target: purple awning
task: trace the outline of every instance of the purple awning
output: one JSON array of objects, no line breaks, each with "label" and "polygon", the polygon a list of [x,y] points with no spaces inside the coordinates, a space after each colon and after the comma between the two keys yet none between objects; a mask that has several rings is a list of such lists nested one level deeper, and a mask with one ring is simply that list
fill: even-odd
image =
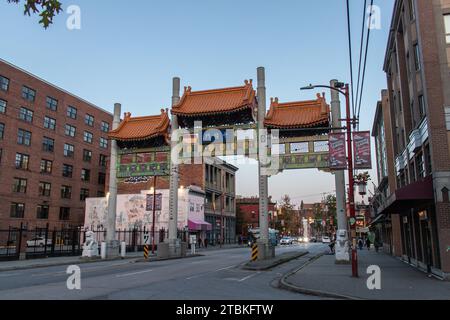
[{"label": "purple awning", "polygon": [[203,220],[197,219],[188,219],[188,226],[189,230],[196,231],[207,231],[212,230],[212,225],[209,223]]}]

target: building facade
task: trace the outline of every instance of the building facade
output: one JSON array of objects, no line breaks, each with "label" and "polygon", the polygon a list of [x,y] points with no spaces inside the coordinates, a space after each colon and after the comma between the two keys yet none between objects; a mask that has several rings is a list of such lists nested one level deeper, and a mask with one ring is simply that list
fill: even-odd
[{"label": "building facade", "polygon": [[[243,237],[247,237],[248,229],[255,228],[259,228],[259,197],[238,197],[236,200],[236,229],[237,235],[242,235]],[[268,216],[269,222],[269,227],[273,229],[275,228],[274,219],[274,214],[276,214],[276,203],[271,201],[273,200],[269,196],[268,208],[269,212]]]},{"label": "building facade", "polygon": [[[448,248],[450,241],[450,204],[449,200],[450,178],[450,85],[450,0],[432,0],[428,1],[408,0],[396,0],[383,70],[387,73],[387,106],[385,110],[389,117],[383,117],[384,133],[390,135],[392,142],[387,137],[386,159],[386,171],[383,167],[383,158],[379,160],[379,172],[381,164],[382,175],[380,193],[376,211],[388,218],[386,226],[392,234],[392,251],[413,265],[446,278],[450,273],[450,255]],[[388,184],[383,186],[383,177],[387,177]],[[376,138],[381,141],[380,133],[375,133]],[[393,159],[387,158],[390,151],[393,155]],[[401,253],[397,239],[401,239]],[[381,132],[376,125],[375,131]],[[391,132],[385,129],[391,127]]]},{"label": "building facade", "polygon": [[110,153],[107,133],[112,123],[112,114],[9,63],[0,59],[0,229],[19,226],[23,223],[29,227],[44,227],[48,224],[52,228],[56,228],[82,225],[84,220],[85,198],[92,196],[103,196],[105,192],[105,178],[106,166]]}]

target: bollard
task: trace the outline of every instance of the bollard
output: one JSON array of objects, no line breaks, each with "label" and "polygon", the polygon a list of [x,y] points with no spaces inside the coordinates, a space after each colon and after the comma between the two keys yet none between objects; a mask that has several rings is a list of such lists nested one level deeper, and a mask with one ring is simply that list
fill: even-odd
[{"label": "bollard", "polygon": [[255,242],[252,246],[251,257],[251,261],[256,261],[258,256],[258,246]]},{"label": "bollard", "polygon": [[126,257],[126,242],[122,241],[124,242],[121,242],[121,257],[124,258]]},{"label": "bollard", "polygon": [[144,258],[147,259],[148,259],[149,251],[149,245],[144,245]]},{"label": "bollard", "polygon": [[101,259],[106,259],[106,242],[101,242]]}]

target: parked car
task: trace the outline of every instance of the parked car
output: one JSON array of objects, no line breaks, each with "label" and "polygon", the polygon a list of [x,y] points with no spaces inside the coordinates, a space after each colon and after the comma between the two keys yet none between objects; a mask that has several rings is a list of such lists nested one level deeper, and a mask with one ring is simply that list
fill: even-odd
[{"label": "parked car", "polygon": [[327,236],[323,236],[322,239],[322,243],[331,243],[331,241],[330,237]]},{"label": "parked car", "polygon": [[312,237],[308,240],[313,243],[317,242],[317,238],[313,236],[314,237]]},{"label": "parked car", "polygon": [[44,237],[38,236],[39,237],[35,237],[29,240],[27,240],[27,246],[30,247],[35,247],[39,246],[40,247],[44,247],[45,245],[49,246],[52,244],[52,240],[51,239],[47,239],[47,242]]},{"label": "parked car", "polygon": [[283,237],[282,239],[281,237],[280,244],[281,245],[285,244],[288,245],[293,244],[293,239],[290,237]]}]

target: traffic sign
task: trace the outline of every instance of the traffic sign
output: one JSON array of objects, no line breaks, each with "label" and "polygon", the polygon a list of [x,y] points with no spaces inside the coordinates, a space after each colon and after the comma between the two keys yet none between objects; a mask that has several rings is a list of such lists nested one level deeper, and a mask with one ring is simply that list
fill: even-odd
[{"label": "traffic sign", "polygon": [[356,222],[356,219],[354,217],[350,217],[349,222],[352,227]]}]

